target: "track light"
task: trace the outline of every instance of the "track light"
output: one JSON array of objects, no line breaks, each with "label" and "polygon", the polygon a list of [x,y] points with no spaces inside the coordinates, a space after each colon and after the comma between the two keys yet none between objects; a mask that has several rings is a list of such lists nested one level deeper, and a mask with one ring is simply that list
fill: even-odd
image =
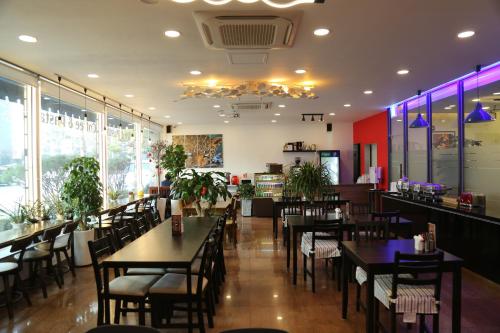
[{"label": "track light", "polygon": [[305,121],[305,117],[306,116],[302,115],[302,121]]},{"label": "track light", "polygon": [[314,115],[311,115],[311,121],[312,121],[316,120],[314,119]]}]

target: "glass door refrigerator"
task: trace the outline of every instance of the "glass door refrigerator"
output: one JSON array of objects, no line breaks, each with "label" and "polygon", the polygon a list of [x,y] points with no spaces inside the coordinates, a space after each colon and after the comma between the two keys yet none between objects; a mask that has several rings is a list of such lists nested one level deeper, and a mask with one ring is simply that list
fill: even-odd
[{"label": "glass door refrigerator", "polygon": [[338,185],[340,181],[340,150],[320,150],[319,155],[320,163],[325,166],[328,170],[330,175],[331,183],[335,185]]}]

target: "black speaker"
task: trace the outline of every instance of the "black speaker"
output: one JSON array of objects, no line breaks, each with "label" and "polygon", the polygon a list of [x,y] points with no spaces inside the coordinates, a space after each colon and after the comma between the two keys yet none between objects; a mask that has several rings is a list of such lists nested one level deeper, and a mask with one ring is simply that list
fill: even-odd
[{"label": "black speaker", "polygon": [[172,126],[171,125],[167,125],[166,128],[166,133],[168,134],[172,133]]},{"label": "black speaker", "polygon": [[332,123],[328,123],[326,124],[327,126],[327,132],[332,132]]}]

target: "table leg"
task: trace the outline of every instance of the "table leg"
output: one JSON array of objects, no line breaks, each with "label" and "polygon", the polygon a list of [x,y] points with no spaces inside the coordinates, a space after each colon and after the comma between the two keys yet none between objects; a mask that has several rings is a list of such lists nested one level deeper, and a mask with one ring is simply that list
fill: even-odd
[{"label": "table leg", "polygon": [[462,282],[461,271],[461,266],[457,265],[453,270],[452,303],[452,333],[461,333],[461,286]]},{"label": "table leg", "polygon": [[369,333],[373,333],[374,331],[374,295],[374,276],[373,272],[369,269],[367,271],[367,280],[366,284],[367,284],[366,307],[366,332]]},{"label": "table leg", "polygon": [[286,236],[287,254],[287,270],[289,270],[290,264],[290,246],[291,248],[290,240],[290,227],[287,227],[286,230]]},{"label": "table leg", "polygon": [[293,265],[293,284],[296,285],[297,275],[297,232],[294,227],[294,230],[292,230],[292,241]]},{"label": "table leg", "polygon": [[188,266],[187,271],[187,290],[188,298],[187,305],[188,325],[188,332],[191,333],[193,332],[193,328],[192,307],[192,291],[191,272],[191,268],[192,267]]},{"label": "table leg", "polygon": [[272,207],[273,214],[272,218],[273,220],[273,230],[274,238],[277,239],[278,239],[278,233],[277,218],[276,209],[276,205],[274,202]]},{"label": "table leg", "polygon": [[350,268],[350,262],[347,257],[344,250],[342,253],[342,318],[345,319],[347,318],[348,298],[348,276]]}]

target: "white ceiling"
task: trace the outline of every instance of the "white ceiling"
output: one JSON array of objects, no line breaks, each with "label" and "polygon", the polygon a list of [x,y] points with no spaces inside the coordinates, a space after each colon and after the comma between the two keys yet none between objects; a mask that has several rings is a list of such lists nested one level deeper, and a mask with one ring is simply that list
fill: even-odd
[{"label": "white ceiling", "polygon": [[[182,92],[181,83],[194,80],[189,70],[198,69],[204,72],[200,79],[216,78],[224,82],[281,78],[292,80],[313,80],[317,82],[316,93],[321,97],[316,100],[263,99],[273,102],[276,107],[266,112],[241,113],[241,118],[230,122],[257,123],[270,122],[279,111],[278,123],[299,122],[301,112],[335,112],[337,116],[325,118],[335,121],[352,121],[381,110],[386,106],[414,94],[417,89],[426,89],[471,71],[477,63],[488,64],[500,60],[500,1],[496,0],[348,0],[326,0],[325,4],[310,4],[293,7],[304,12],[293,49],[270,50],[267,65],[230,65],[225,52],[206,49],[191,14],[196,10],[270,10],[267,5],[233,3],[223,6],[210,6],[199,0],[187,5],[161,0],[155,5],[148,5],[138,0],[0,0],[0,57],[50,76],[59,73],[151,115],[162,124],[182,122],[186,124],[224,124],[211,105],[220,104],[228,111],[230,102],[222,100],[198,99],[174,102]],[[323,38],[313,37],[312,32],[316,27],[329,27],[333,33]],[[38,37],[38,44],[21,43],[17,37],[22,34]],[[457,32],[470,29],[477,33],[474,37],[464,40],[457,39]],[[179,30],[182,35],[176,39],[167,39],[163,33],[169,29]],[[409,67],[411,73],[405,77],[397,75],[396,70]],[[303,67],[309,72],[301,77],[292,71]],[[100,74],[98,79],[87,79],[88,72]],[[362,93],[367,88],[375,93],[369,96]],[[277,104],[287,104],[286,109],[278,109]],[[343,108],[344,103],[352,103],[352,108]],[[134,94],[135,98],[125,98],[123,94]],[[152,106],[156,107],[155,112],[147,109]]]}]

